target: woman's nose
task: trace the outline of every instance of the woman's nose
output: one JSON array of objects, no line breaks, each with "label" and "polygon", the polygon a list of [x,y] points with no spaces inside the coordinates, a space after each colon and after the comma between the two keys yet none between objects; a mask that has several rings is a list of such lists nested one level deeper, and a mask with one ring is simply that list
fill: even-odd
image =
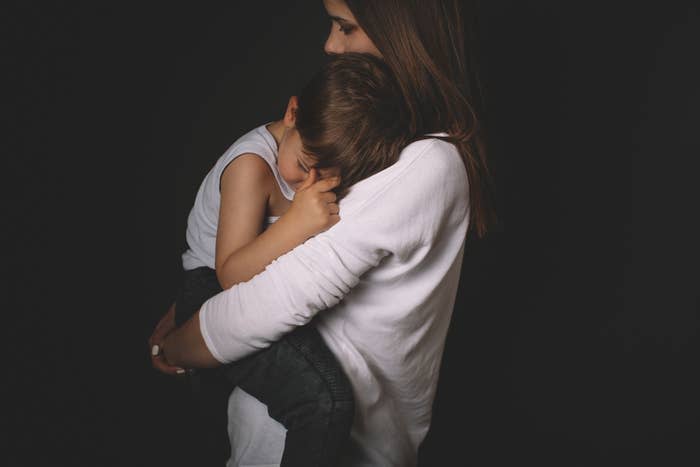
[{"label": "woman's nose", "polygon": [[326,41],[324,46],[324,50],[326,54],[343,54],[344,50],[341,39],[335,34],[335,30],[332,25],[331,31]]}]

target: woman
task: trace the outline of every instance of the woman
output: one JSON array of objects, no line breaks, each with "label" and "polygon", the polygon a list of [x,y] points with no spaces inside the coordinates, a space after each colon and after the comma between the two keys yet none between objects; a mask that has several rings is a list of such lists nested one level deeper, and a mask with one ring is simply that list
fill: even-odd
[{"label": "woman", "polygon": [[[154,356],[154,367],[174,374],[178,367],[210,367],[243,358],[311,320],[342,365],[354,388],[356,412],[351,445],[344,458],[344,465],[416,465],[418,447],[428,431],[442,352],[455,298],[467,229],[471,228],[481,235],[486,232],[491,214],[483,188],[488,177],[485,159],[477,143],[478,125],[470,101],[460,7],[457,0],[430,1],[382,0],[353,1],[327,0],[323,1],[333,25],[325,47],[327,53],[368,52],[383,58],[397,77],[409,112],[412,132],[426,137],[405,147],[397,164],[355,185],[340,205],[341,222],[280,258],[252,280],[225,291],[205,303],[197,317],[175,331],[166,314],[150,340],[162,346],[165,356]],[[230,416],[247,423],[232,423],[233,465],[279,463],[285,431],[266,415],[265,408],[238,389],[232,398]]]}]

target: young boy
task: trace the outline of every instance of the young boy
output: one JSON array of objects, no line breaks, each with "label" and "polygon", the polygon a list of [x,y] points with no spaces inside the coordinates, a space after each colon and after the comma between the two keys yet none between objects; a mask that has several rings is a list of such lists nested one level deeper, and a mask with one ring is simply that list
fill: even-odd
[{"label": "young boy", "polygon": [[[414,135],[407,134],[406,112],[398,86],[381,60],[366,54],[343,54],[331,58],[296,97],[290,99],[283,119],[257,128],[238,139],[218,161],[203,181],[188,219],[187,235],[188,249],[183,255],[184,282],[176,303],[176,322],[179,326],[192,316],[207,299],[226,288],[250,279],[278,257],[339,221],[338,200],[357,182],[393,164]],[[311,323],[289,334],[267,348],[243,360],[211,370],[199,370],[193,376],[203,400],[219,418],[221,435],[225,434],[226,403],[233,384],[237,385],[266,404],[271,416],[288,428],[282,466],[332,465],[349,436],[353,414],[352,389],[339,364]]]}]

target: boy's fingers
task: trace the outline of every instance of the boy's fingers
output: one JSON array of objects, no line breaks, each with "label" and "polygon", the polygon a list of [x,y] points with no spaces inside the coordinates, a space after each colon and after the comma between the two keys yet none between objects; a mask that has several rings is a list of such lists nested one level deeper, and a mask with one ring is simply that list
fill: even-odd
[{"label": "boy's fingers", "polygon": [[341,180],[337,175],[336,177],[332,177],[320,180],[315,185],[318,190],[322,192],[330,191],[334,188],[339,185]]},{"label": "boy's fingers", "polygon": [[317,173],[317,169],[313,168],[311,168],[307,177],[301,185],[298,190],[300,191],[308,188],[316,183],[317,178],[318,174]]},{"label": "boy's fingers", "polygon": [[326,191],[328,192],[323,192],[319,194],[320,199],[327,203],[332,203],[336,202],[337,197],[335,193],[331,191]]}]

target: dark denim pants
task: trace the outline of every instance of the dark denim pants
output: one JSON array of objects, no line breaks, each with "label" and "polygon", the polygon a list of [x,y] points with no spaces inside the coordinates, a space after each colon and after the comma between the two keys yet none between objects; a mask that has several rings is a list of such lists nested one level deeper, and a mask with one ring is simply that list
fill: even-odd
[{"label": "dark denim pants", "polygon": [[[212,435],[219,441],[213,443],[226,459],[230,453],[227,431],[227,409],[230,392],[238,386],[267,405],[270,416],[286,427],[287,433],[281,465],[285,467],[334,466],[347,444],[354,414],[354,403],[351,386],[335,357],[328,348],[313,324],[298,328],[267,348],[236,362],[212,369],[200,369],[189,375],[193,392],[206,423],[215,430]],[[221,291],[214,269],[204,267],[184,272],[183,288],[176,301],[176,322],[179,326],[192,316],[208,298]]]}]

